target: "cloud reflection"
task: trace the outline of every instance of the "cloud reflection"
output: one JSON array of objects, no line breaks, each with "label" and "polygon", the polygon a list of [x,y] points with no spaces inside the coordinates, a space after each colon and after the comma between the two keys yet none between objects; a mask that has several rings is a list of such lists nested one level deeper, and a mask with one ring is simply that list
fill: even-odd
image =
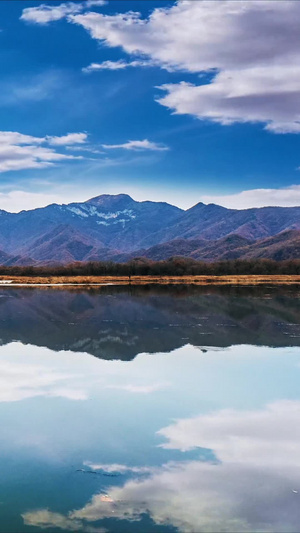
[{"label": "cloud reflection", "polygon": [[149,394],[154,392],[163,390],[169,387],[171,383],[167,382],[159,382],[147,385],[134,384],[128,383],[130,384],[111,385],[107,385],[106,388],[114,389],[123,390],[127,392],[141,394]]},{"label": "cloud reflection", "polygon": [[53,368],[47,368],[42,364],[27,363],[27,364],[14,361],[10,361],[0,360],[0,402],[12,402],[19,401],[39,396],[54,397],[61,397],[72,400],[85,400],[87,397],[85,391],[75,384],[72,384],[72,380],[75,376],[71,373],[61,372],[57,369]]},{"label": "cloud reflection", "polygon": [[103,528],[99,528],[87,525],[83,525],[81,521],[66,517],[59,513],[54,513],[47,510],[42,510],[32,513],[26,513],[26,518],[24,518],[25,525],[39,527],[42,529],[53,528],[53,527],[67,531],[83,531],[86,533],[105,533],[108,531]]},{"label": "cloud reflection", "polygon": [[140,394],[149,394],[161,391],[170,386],[170,382],[156,380],[155,375],[145,377],[143,370],[143,360],[139,372],[132,373],[132,369],[118,361],[103,361],[84,353],[80,354],[64,351],[56,352],[43,348],[14,342],[0,348],[0,402],[16,402],[40,396],[51,398],[61,397],[70,400],[85,400],[91,397],[94,390],[101,390],[105,393],[106,389],[115,389],[121,392]]},{"label": "cloud reflection", "polygon": [[[140,476],[137,468],[126,468],[133,477],[122,486],[111,486],[107,491],[107,498],[98,493],[82,508],[70,512],[67,516],[59,515],[66,520],[67,527],[71,523],[84,528],[85,524],[112,517],[129,521],[141,520],[143,514],[147,512],[157,525],[171,525],[183,533],[204,532],[250,532],[257,531],[265,533],[275,531],[294,532],[299,530],[300,514],[299,498],[300,494],[300,402],[283,400],[254,411],[222,410],[192,418],[178,420],[158,432],[166,441],[162,447],[185,451],[194,448],[208,448],[213,450],[217,459],[213,464],[197,460],[166,463],[160,467],[146,467]],[[25,525],[48,527],[57,523],[58,514],[47,512],[47,526],[41,523],[41,510],[23,514]],[[121,473],[125,473],[126,465],[95,465],[113,472],[117,466]]]}]

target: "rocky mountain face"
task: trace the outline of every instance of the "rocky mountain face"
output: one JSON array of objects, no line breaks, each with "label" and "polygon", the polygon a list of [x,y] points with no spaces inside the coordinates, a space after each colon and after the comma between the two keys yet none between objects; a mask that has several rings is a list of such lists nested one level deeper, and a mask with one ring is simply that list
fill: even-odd
[{"label": "rocky mountain face", "polygon": [[84,202],[59,205],[53,204],[46,207],[18,213],[10,213],[0,210],[0,264],[30,264],[69,263],[75,261],[105,260],[124,261],[137,256],[143,256],[155,260],[166,259],[175,255],[210,261],[221,259],[267,257],[275,259],[291,259],[300,257],[300,207],[270,207],[241,210],[228,209],[212,204],[207,205],[200,203],[185,211],[163,202],[137,202],[125,194],[118,195],[102,195]]}]

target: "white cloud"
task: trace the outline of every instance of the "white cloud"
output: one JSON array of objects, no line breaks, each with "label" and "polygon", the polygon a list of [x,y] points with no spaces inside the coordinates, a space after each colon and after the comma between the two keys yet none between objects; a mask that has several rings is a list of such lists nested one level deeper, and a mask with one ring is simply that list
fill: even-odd
[{"label": "white cloud", "polygon": [[29,135],[25,135],[21,133],[17,132],[7,131],[0,131],[0,145],[11,145],[39,144],[43,143],[45,139],[40,137],[36,137]]},{"label": "white cloud", "polygon": [[64,4],[50,6],[43,4],[36,7],[29,8],[25,8],[22,13],[21,20],[32,23],[41,24],[45,24],[62,19],[68,15],[77,13],[81,11],[81,4],[76,5],[75,3],[62,3]]},{"label": "white cloud", "polygon": [[163,66],[168,65],[171,69],[191,71],[196,73],[213,69],[242,68],[256,65],[261,62],[268,64],[273,58],[281,57],[283,65],[286,58],[297,52],[296,45],[299,41],[297,18],[299,16],[300,8],[291,1],[279,2],[270,0],[252,1],[242,0],[238,2],[227,0],[221,3],[217,0],[201,1],[181,1],[169,7],[155,9],[148,19],[142,19],[140,13],[135,12],[119,13],[115,15],[105,15],[92,12],[69,17],[71,21],[84,27],[94,39],[103,40],[107,46],[114,47],[120,46],[128,53],[142,53],[153,58]]},{"label": "white cloud", "polygon": [[114,15],[82,11],[95,5],[96,0],[76,3],[71,2],[53,6],[43,5],[23,10],[22,19],[42,25],[63,18],[86,29],[93,38],[103,42],[107,47],[120,47],[134,58],[127,62],[123,60],[93,63],[82,70],[88,72],[103,70],[120,70],[130,67],[158,65],[171,71],[184,71],[201,74],[208,73],[213,80],[197,84],[185,83],[165,84],[161,88],[167,93],[156,101],[178,114],[188,114],[224,125],[247,122],[264,124],[265,129],[274,133],[300,133],[300,36],[298,28],[300,17],[300,3],[288,0],[281,2],[274,0],[223,0],[180,1],[170,7],[156,8],[146,19],[136,12],[118,13]]},{"label": "white cloud", "polygon": [[32,145],[21,146],[15,145],[0,145],[0,172],[5,172],[7,171],[40,168],[45,168],[53,165],[54,162],[69,159],[75,159],[75,157],[71,155],[60,154],[51,149]]},{"label": "white cloud", "polygon": [[225,70],[216,75],[211,84],[197,85],[183,82],[176,84],[165,84],[159,88],[166,92],[164,97],[157,98],[157,102],[170,109],[176,114],[191,114],[200,119],[204,119],[225,125],[248,122],[254,123],[259,122],[265,123],[265,129],[274,133],[300,133],[300,114],[299,110],[300,100],[300,66],[273,66],[268,67],[259,67],[237,70]]},{"label": "white cloud", "polygon": [[82,144],[86,142],[87,140],[87,134],[85,133],[70,133],[68,134],[60,137],[56,136],[47,136],[47,140],[49,144],[60,146],[58,145],[69,146],[75,144]]},{"label": "white cloud", "polygon": [[106,2],[103,0],[86,0],[83,2],[72,2],[64,3],[57,5],[50,5],[42,4],[38,6],[24,9],[20,18],[24,21],[31,23],[39,24],[43,25],[56,21],[63,19],[69,15],[73,15],[79,13],[85,9],[94,6],[103,6]]},{"label": "white cloud", "polygon": [[292,185],[287,187],[276,189],[256,189],[243,191],[228,195],[200,195],[199,200],[205,203],[214,203],[228,208],[239,209],[245,209],[254,207],[275,206],[289,207],[300,206],[300,185]]},{"label": "white cloud", "polygon": [[107,1],[105,0],[86,0],[82,3],[82,7],[85,8],[95,7],[99,7],[103,6],[107,4]]},{"label": "white cloud", "polygon": [[36,137],[22,134],[18,132],[4,131],[0,131],[0,173],[8,171],[49,167],[60,161],[67,160],[82,159],[82,156],[76,156],[59,152],[52,148],[41,145],[46,144],[62,146],[66,144],[85,142],[86,134],[79,133],[69,134],[62,137]]},{"label": "white cloud", "polygon": [[156,8],[146,20],[138,13],[133,12],[105,15],[98,13],[70,14],[68,20],[85,28],[93,38],[102,41],[109,47],[122,47],[125,52],[148,58],[167,70],[175,70],[214,75],[212,82],[196,85],[186,83],[170,84],[161,87],[168,93],[157,101],[177,113],[186,113],[225,125],[237,122],[259,122],[265,124],[266,129],[275,133],[300,133],[300,78],[299,74],[300,46],[299,22],[300,18],[300,3],[287,0],[281,3],[276,0],[204,1],[189,1],[183,0],[170,7]]},{"label": "white cloud", "polygon": [[153,62],[148,60],[146,61],[141,60],[127,61],[122,60],[112,61],[108,60],[101,63],[92,63],[88,66],[82,69],[83,72],[88,73],[104,70],[123,70],[130,67],[149,67],[154,66]]},{"label": "white cloud", "polygon": [[144,139],[145,140],[132,140],[122,144],[116,144],[112,145],[102,144],[102,147],[106,149],[120,149],[140,151],[144,150],[157,151],[166,151],[170,149],[167,146]]}]

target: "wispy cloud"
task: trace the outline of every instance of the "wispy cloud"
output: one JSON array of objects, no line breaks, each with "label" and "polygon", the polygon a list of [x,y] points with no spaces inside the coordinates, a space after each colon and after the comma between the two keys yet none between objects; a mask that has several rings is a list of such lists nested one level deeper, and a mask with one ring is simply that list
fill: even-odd
[{"label": "wispy cloud", "polygon": [[39,102],[50,99],[55,95],[62,92],[66,84],[65,76],[59,71],[53,70],[49,70],[44,72],[36,74],[19,74],[13,77],[2,78],[0,82],[0,106],[21,106],[33,102]]},{"label": "wispy cloud", "polygon": [[112,61],[108,60],[101,63],[92,63],[88,66],[82,69],[83,72],[88,73],[104,70],[122,70],[126,69],[130,67],[150,67],[155,66],[155,62],[148,60],[138,60],[128,61],[120,60]]},{"label": "wispy cloud", "polygon": [[157,151],[166,151],[170,148],[162,144],[156,143],[145,139],[143,140],[131,140],[125,143],[121,144],[102,144],[102,147],[106,149],[120,149],[140,151],[144,150]]},{"label": "wispy cloud", "polygon": [[61,372],[56,368],[45,368],[43,363],[24,364],[14,361],[1,360],[0,365],[1,375],[0,380],[1,384],[0,393],[0,402],[15,402],[39,396],[52,397],[62,397],[71,400],[83,400],[87,399],[86,392],[79,387],[72,384],[72,375],[65,372]]},{"label": "wispy cloud", "polygon": [[13,170],[17,170],[49,167],[60,161],[67,160],[82,159],[83,157],[59,152],[50,146],[52,145],[61,147],[68,145],[85,142],[86,134],[79,133],[71,134],[60,137],[44,136],[46,137],[35,137],[17,132],[7,131],[0,131],[0,172],[4,172]]},{"label": "wispy cloud", "polygon": [[120,464],[101,464],[85,461],[83,464],[93,470],[101,470],[108,473],[113,473],[117,472],[122,473],[126,473],[130,472],[138,474],[147,474],[152,472],[152,468],[145,466],[131,466]]},{"label": "wispy cloud", "polygon": [[158,391],[163,390],[170,386],[170,382],[157,382],[159,383],[147,384],[115,384],[107,385],[106,388],[113,389],[123,390],[127,392],[138,394],[150,394]]}]

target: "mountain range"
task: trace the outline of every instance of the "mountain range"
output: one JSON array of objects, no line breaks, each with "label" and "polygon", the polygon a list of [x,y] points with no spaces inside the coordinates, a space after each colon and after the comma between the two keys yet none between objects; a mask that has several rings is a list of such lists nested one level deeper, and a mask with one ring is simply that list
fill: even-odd
[{"label": "mountain range", "polygon": [[98,196],[87,201],[60,205],[54,204],[41,208],[13,213],[0,210],[0,264],[9,265],[23,265],[64,264],[76,261],[97,261],[108,260],[122,262],[137,257],[144,257],[153,260],[161,260],[176,256],[183,256],[205,261],[227,260],[232,259],[268,258],[278,260],[300,258],[300,207],[268,207],[239,210],[226,208],[218,205],[199,203],[186,211],[164,202],[136,201],[126,194]]}]

